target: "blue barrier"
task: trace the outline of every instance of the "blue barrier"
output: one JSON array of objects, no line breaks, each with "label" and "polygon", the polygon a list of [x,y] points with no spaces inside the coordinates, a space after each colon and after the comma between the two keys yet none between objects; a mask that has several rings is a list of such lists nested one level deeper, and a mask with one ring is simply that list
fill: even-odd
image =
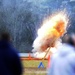
[{"label": "blue barrier", "polygon": [[40,67],[44,68],[44,66],[42,62],[41,61],[38,67],[39,69]]}]

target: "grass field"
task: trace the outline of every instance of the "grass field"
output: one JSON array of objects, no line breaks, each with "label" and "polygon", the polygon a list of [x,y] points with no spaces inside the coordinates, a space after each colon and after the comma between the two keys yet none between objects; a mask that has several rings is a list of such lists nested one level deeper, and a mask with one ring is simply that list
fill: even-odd
[{"label": "grass field", "polygon": [[[41,61],[42,60],[22,60],[23,66],[26,67],[38,67],[38,66]],[[47,66],[48,61],[46,60],[44,60],[43,63],[46,68]]]},{"label": "grass field", "polygon": [[46,60],[43,61],[44,67],[45,68],[40,68],[39,70],[38,65],[40,64],[41,60],[22,60],[23,65],[24,69],[23,75],[46,75],[46,69],[48,61]]}]

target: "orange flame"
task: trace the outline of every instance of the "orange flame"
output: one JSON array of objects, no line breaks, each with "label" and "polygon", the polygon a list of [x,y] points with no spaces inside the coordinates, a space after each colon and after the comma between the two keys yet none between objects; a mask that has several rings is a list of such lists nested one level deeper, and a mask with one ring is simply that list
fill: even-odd
[{"label": "orange flame", "polygon": [[55,15],[51,17],[53,18],[49,18],[45,21],[44,22],[40,29],[38,31],[38,37],[35,39],[33,44],[34,50],[40,51],[44,51],[49,47],[53,47],[55,43],[56,40],[59,39],[62,35],[63,37],[63,35],[66,31],[67,26],[68,24],[68,20],[66,14],[62,13],[59,13]]}]

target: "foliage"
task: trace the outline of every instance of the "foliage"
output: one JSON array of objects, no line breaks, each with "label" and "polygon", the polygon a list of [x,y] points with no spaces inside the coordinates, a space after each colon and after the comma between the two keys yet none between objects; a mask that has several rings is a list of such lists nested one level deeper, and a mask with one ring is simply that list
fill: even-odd
[{"label": "foliage", "polygon": [[75,28],[74,30],[75,25],[75,21],[74,16],[75,16],[74,12],[75,14],[74,8],[75,10],[75,2],[73,2],[73,3],[67,0],[66,1],[64,0],[0,0],[0,34],[3,31],[7,31],[11,33],[9,34],[11,34],[14,46],[21,52],[31,52],[32,48],[32,46],[33,42],[37,35],[37,31],[38,29],[41,25],[43,20],[47,18],[46,17],[50,16],[50,14],[55,12],[59,10],[63,10],[64,8],[68,11],[68,15],[72,18],[70,18],[71,23],[70,21],[70,26],[68,30],[68,33],[74,32],[75,34]]}]

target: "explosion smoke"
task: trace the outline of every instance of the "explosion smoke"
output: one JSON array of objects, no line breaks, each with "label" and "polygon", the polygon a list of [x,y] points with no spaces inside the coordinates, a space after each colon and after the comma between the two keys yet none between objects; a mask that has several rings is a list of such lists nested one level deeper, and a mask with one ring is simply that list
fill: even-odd
[{"label": "explosion smoke", "polygon": [[53,47],[54,47],[56,41],[62,36],[63,36],[63,35],[66,31],[66,30],[68,23],[67,15],[65,13],[61,12],[62,13],[59,13],[53,16],[48,18],[48,19],[43,22],[43,24],[39,30],[38,28],[38,37],[34,40],[33,47],[34,49],[32,50],[39,51],[44,51],[48,49],[46,48]]}]

